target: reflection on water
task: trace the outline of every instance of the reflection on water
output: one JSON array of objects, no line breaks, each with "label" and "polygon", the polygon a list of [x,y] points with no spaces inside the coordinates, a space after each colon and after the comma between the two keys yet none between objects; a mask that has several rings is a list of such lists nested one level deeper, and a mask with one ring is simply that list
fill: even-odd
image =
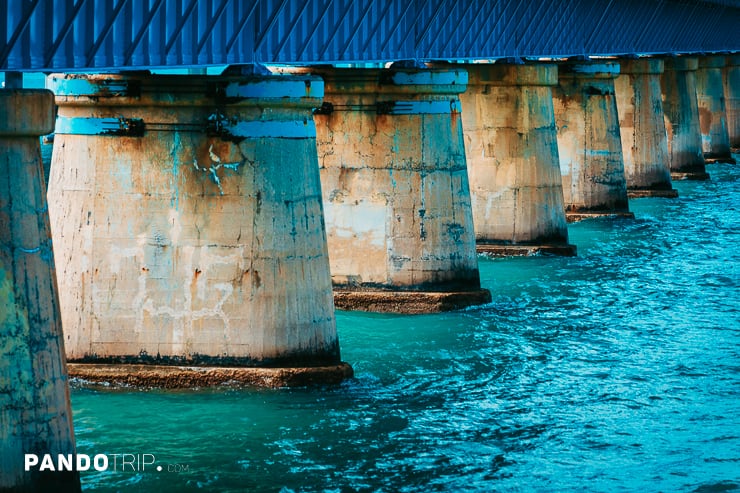
[{"label": "reflection on water", "polygon": [[83,472],[83,487],[88,491],[280,491],[284,492],[415,491],[725,491],[740,488],[740,234],[740,167],[710,165],[711,182],[675,182],[680,198],[631,200],[637,220],[590,220],[570,226],[571,243],[578,245],[578,258],[481,259],[482,281],[494,293],[491,305],[450,314],[411,317],[354,313],[337,314],[344,359],[354,366],[357,378],[336,388],[238,391],[106,391],[74,388],[72,397],[79,453],[154,453],[158,464],[187,466],[187,471]]}]

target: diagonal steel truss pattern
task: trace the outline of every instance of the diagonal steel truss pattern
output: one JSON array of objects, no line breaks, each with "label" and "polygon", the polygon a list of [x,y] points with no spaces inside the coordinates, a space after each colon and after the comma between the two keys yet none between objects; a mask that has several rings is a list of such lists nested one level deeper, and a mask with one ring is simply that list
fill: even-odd
[{"label": "diagonal steel truss pattern", "polygon": [[481,59],[507,57],[544,57],[737,51],[740,45],[736,27],[740,24],[740,0],[0,0],[0,66],[0,70],[91,70],[120,68],[187,67],[241,63],[324,63],[382,61],[405,59]]}]

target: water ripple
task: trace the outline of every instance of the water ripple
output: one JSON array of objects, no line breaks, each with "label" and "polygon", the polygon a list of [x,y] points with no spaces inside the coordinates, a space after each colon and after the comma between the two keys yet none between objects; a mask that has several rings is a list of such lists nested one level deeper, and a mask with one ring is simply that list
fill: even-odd
[{"label": "water ripple", "polygon": [[187,474],[83,474],[85,491],[243,491],[268,492],[590,491],[677,491],[714,492],[738,490],[740,483],[740,256],[739,242],[740,169],[716,164],[710,167],[711,182],[678,182],[679,199],[644,199],[630,202],[637,220],[594,220],[570,225],[571,242],[578,245],[579,255],[573,258],[480,259],[481,278],[494,297],[490,304],[450,314],[413,317],[342,313],[337,317],[344,359],[352,363],[358,377],[335,388],[249,391],[149,392],[74,389],[72,394],[79,451],[85,453],[150,452],[166,463],[189,464]]}]

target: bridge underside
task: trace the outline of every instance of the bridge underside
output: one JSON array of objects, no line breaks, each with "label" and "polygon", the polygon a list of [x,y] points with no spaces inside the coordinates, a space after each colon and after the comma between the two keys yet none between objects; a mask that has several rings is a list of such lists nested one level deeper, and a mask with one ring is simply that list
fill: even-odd
[{"label": "bridge underside", "polygon": [[738,48],[737,27],[740,23],[740,3],[736,0],[530,0],[385,0],[215,0],[206,2],[197,0],[0,0],[0,9],[8,14],[0,24],[0,70],[12,71],[141,69],[159,67],[192,67],[244,63],[337,63],[409,59],[464,60],[510,57],[566,57],[582,55],[606,55],[720,52]]}]

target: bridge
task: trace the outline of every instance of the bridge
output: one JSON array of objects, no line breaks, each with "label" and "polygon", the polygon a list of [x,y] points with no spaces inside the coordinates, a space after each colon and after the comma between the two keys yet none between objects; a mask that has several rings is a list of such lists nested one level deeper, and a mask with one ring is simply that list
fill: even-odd
[{"label": "bridge", "polygon": [[307,63],[380,62],[404,59],[462,60],[513,57],[570,57],[574,56],[721,52],[737,48],[737,27],[740,22],[740,3],[736,0],[486,0],[260,0],[252,1],[230,0],[3,0],[0,4],[6,20],[0,26],[0,71],[46,71],[144,69],[155,67],[193,67],[245,63]]},{"label": "bridge", "polygon": [[[629,198],[677,196],[672,179],[708,179],[705,162],[732,162],[731,148],[740,147],[740,40],[740,0],[426,0],[210,0],[3,0],[0,35],[0,237],[0,409],[7,425],[0,429],[0,491],[78,491],[77,472],[25,470],[23,454],[70,454],[75,450],[67,383],[68,374],[89,380],[166,387],[214,385],[232,381],[271,386],[337,382],[352,375],[352,368],[341,360],[333,309],[426,314],[487,303],[491,294],[480,286],[477,255],[575,255],[577,245],[569,244],[567,222],[599,217],[630,218]],[[38,137],[54,133],[51,163],[40,160]],[[42,72],[47,90],[24,88],[23,72]]]}]

